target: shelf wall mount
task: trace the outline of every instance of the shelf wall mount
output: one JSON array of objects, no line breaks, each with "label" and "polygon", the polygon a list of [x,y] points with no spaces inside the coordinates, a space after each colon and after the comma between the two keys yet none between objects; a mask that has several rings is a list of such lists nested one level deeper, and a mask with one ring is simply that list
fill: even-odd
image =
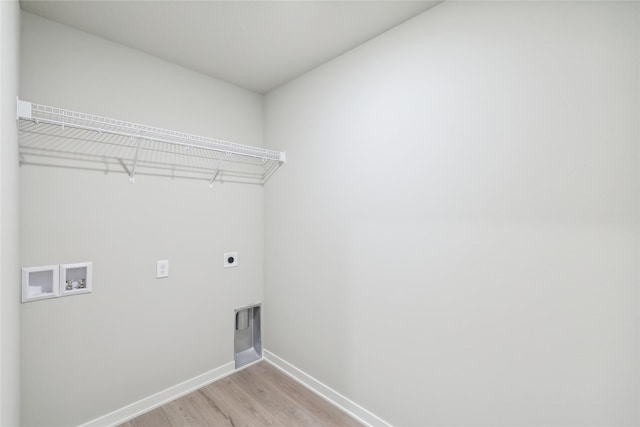
[{"label": "shelf wall mount", "polygon": [[21,164],[87,168],[109,172],[123,172],[127,174],[130,182],[135,183],[137,175],[155,175],[206,180],[211,188],[214,182],[229,182],[264,185],[270,178],[286,161],[286,152],[257,147],[109,118],[28,102],[17,98],[17,115],[19,134]]}]

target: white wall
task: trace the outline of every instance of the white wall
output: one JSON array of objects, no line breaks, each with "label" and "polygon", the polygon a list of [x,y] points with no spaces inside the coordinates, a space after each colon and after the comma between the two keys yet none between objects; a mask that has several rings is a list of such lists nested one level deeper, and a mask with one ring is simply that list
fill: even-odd
[{"label": "white wall", "polygon": [[[27,266],[93,261],[94,293],[22,304],[22,425],[70,426],[85,422],[233,360],[233,308],[263,300],[263,194],[260,186],[225,184],[209,189],[204,181],[139,176],[135,185],[130,185],[125,174],[25,165],[20,167],[22,222],[22,265]],[[22,12],[21,99],[252,145],[262,145],[262,97],[256,94],[30,14]],[[239,250],[241,268],[223,270],[223,251]],[[160,280],[154,278],[157,259],[170,260],[170,278]]]},{"label": "white wall", "polygon": [[446,2],[267,95],[264,133],[268,146],[287,148],[288,164],[266,186],[265,288],[266,348],[396,426],[559,425],[637,425],[639,421],[638,359],[639,354],[638,263],[639,12],[636,2]]},{"label": "white wall", "polygon": [[19,244],[18,149],[16,119],[16,98],[18,90],[19,70],[20,12],[18,1],[1,1],[0,6],[0,97],[1,101],[0,128],[0,305],[0,426],[16,426],[20,424],[20,341]]}]

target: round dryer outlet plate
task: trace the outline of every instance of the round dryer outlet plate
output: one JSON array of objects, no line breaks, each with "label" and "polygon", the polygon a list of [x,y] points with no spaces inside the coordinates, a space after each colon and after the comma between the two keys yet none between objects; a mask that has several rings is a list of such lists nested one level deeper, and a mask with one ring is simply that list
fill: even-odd
[{"label": "round dryer outlet plate", "polygon": [[224,268],[237,267],[238,265],[238,253],[236,252],[226,252],[228,253],[224,253],[224,260],[223,262]]}]

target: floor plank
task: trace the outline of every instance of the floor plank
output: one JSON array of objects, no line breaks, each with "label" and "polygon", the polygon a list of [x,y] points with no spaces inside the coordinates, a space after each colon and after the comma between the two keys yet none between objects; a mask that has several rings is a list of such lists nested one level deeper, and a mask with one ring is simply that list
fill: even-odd
[{"label": "floor plank", "polygon": [[362,424],[295,381],[265,361],[262,361],[142,415],[123,424],[119,427],[201,427],[210,426],[231,427],[252,426],[357,427],[362,427]]}]

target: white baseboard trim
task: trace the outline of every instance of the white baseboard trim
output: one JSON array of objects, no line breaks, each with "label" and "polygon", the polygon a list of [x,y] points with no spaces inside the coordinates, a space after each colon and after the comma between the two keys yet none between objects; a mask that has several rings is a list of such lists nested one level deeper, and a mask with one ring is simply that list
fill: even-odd
[{"label": "white baseboard trim", "polygon": [[264,359],[313,392],[328,401],[364,424],[371,427],[392,427],[392,425],[336,391],[306,373],[273,353],[265,349],[264,352]]},{"label": "white baseboard trim", "polygon": [[234,362],[230,362],[212,370],[173,386],[85,423],[78,427],[112,427],[123,423],[218,380],[233,373],[259,362],[261,360],[265,360],[313,392],[339,408],[367,426],[372,427],[393,427],[392,425],[293,365],[271,352],[265,349],[264,358],[244,366],[236,371]]},{"label": "white baseboard trim", "polygon": [[207,385],[236,371],[234,362],[229,362],[219,367],[178,384],[107,414],[94,419],[80,426],[81,427],[107,427],[119,425],[153,409]]}]

